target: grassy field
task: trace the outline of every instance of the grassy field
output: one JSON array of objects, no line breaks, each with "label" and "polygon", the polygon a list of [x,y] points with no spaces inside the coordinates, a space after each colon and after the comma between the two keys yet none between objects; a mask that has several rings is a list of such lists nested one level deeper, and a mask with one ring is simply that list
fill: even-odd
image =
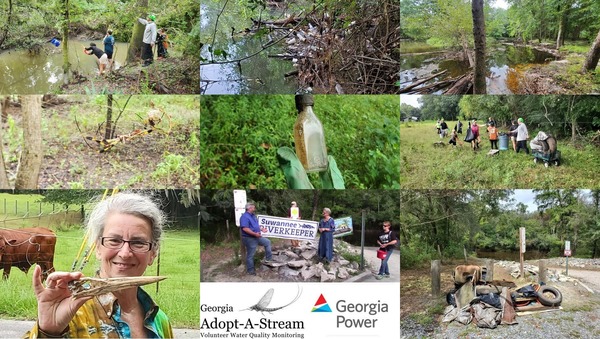
[{"label": "grassy field", "polygon": [[[435,122],[428,121],[415,123],[402,124],[400,129],[401,187],[407,189],[458,189],[471,188],[475,189],[562,188],[600,188],[600,178],[597,174],[600,166],[600,150],[591,145],[576,147],[563,140],[558,140],[558,149],[562,152],[561,165],[545,168],[542,164],[533,162],[533,156],[521,152],[517,155],[512,149],[512,145],[509,139],[509,151],[502,151],[497,155],[491,157],[486,154],[491,148],[485,130],[481,132],[481,150],[474,152],[467,143],[454,149],[448,143],[449,138],[444,139],[445,147],[434,147],[433,143],[441,140],[435,129]],[[532,139],[539,131],[532,128],[528,129]],[[466,125],[461,136],[460,140],[465,139]],[[455,126],[457,122],[448,122],[450,129]]]},{"label": "grassy field", "polygon": [[[199,231],[166,230],[161,247],[160,261],[156,260],[154,264],[147,269],[146,275],[161,275],[169,277],[160,284],[158,293],[155,285],[146,286],[145,290],[153,297],[155,301],[168,315],[174,327],[199,328],[199,283],[200,279],[199,268]],[[35,319],[37,315],[37,306],[31,283],[32,270],[26,275],[13,267],[9,279],[0,281],[0,288],[2,295],[0,306],[0,317],[4,318],[27,319]],[[55,229],[57,240],[54,262],[56,270],[69,271],[81,244],[83,233],[80,226],[74,226],[68,229],[63,225]],[[89,262],[83,271],[85,275],[93,275],[98,266],[94,255],[92,255]]]}]

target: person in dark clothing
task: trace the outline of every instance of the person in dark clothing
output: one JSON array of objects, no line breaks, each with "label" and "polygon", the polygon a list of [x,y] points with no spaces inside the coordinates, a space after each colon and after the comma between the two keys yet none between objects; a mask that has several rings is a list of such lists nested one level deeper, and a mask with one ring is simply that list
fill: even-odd
[{"label": "person in dark clothing", "polygon": [[108,57],[106,53],[102,50],[97,47],[95,43],[90,43],[90,47],[84,47],[84,53],[88,55],[94,55],[98,58],[99,62],[99,71],[101,75],[104,74],[105,67],[108,65]]},{"label": "person in dark clothing", "polygon": [[508,134],[509,134],[512,142],[513,148],[513,149],[516,153],[517,146],[516,139],[516,133],[512,133],[515,132],[517,130],[518,126],[516,122],[517,121],[512,120],[511,123]]},{"label": "person in dark clothing", "polygon": [[157,53],[158,59],[164,58],[168,57],[168,36],[163,28],[162,28],[158,30],[156,41],[157,49]]},{"label": "person in dark clothing", "polygon": [[444,138],[447,134],[448,136],[448,126],[444,119],[441,119],[440,124],[440,138]]},{"label": "person in dark clothing", "polygon": [[318,255],[320,259],[324,259],[327,263],[331,263],[333,260],[333,234],[335,230],[335,224],[334,219],[330,216],[332,211],[328,208],[323,208],[323,219],[319,222],[318,229],[321,234],[319,239],[318,248]]},{"label": "person in dark clothing", "polygon": [[388,220],[383,223],[383,231],[379,236],[377,242],[380,247],[379,250],[386,251],[386,256],[382,260],[378,275],[376,277],[377,281],[385,277],[388,278],[390,277],[388,262],[394,250],[394,245],[399,241],[396,235],[391,229],[391,224]]}]

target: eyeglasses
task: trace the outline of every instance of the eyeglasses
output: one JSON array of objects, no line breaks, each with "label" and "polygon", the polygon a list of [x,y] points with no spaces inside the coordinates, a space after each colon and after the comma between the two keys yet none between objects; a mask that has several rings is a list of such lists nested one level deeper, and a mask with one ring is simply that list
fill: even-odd
[{"label": "eyeglasses", "polygon": [[109,249],[115,249],[113,250],[121,249],[127,242],[131,251],[136,252],[147,252],[151,250],[153,246],[153,243],[139,240],[129,240],[129,241],[118,238],[106,237],[101,237],[101,244],[105,247]]}]

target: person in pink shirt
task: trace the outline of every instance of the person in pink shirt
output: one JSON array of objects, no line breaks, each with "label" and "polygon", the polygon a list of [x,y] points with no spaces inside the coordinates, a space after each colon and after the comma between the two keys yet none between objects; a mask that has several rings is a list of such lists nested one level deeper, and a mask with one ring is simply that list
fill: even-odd
[{"label": "person in pink shirt", "polygon": [[471,126],[471,131],[472,129],[474,139],[472,141],[472,146],[474,150],[479,148],[479,143],[481,142],[480,137],[479,131],[479,127],[477,124],[477,123],[476,119],[474,119]]}]

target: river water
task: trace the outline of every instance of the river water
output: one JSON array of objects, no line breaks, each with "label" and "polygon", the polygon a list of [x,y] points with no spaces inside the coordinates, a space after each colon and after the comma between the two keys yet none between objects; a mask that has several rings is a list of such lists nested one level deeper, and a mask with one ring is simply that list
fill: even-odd
[{"label": "river water", "polygon": [[[202,41],[206,41],[206,45],[201,50],[201,63],[200,70],[202,94],[291,94],[295,93],[297,85],[294,77],[285,78],[284,74],[294,70],[292,62],[278,58],[269,58],[268,55],[278,54],[283,50],[281,43],[269,48],[250,58],[239,62],[225,63],[212,63],[233,60],[237,60],[252,55],[260,50],[271,40],[275,41],[285,32],[279,31],[269,31],[258,34],[248,34],[243,31],[251,26],[250,13],[244,6],[227,4],[218,20],[217,32],[215,33],[215,25],[219,14],[225,2],[221,0],[204,1],[200,6]],[[226,58],[218,56],[212,57],[208,48],[212,41],[214,32],[215,40],[214,50],[223,50],[227,54]]]},{"label": "river water", "polygon": [[[489,46],[487,53],[487,74],[486,81],[488,94],[512,94],[516,92],[519,85],[520,71],[530,65],[543,64],[556,59],[552,54],[529,47],[499,44]],[[470,71],[468,62],[456,59],[440,59],[440,50],[434,47],[427,48],[421,44],[408,44],[405,50],[414,55],[405,54],[400,56],[401,68],[401,88],[409,85],[416,79],[420,79],[445,70],[445,74],[438,78],[432,80],[431,82],[438,81],[448,77],[457,77]]]},{"label": "river water", "polygon": [[[12,93],[27,94],[43,94],[57,90],[62,85],[63,75],[62,67],[63,63],[62,46],[58,47],[47,43],[38,55],[30,55],[27,50],[9,50],[0,54],[0,94]],[[69,57],[72,69],[89,78],[94,76],[98,73],[97,58],[83,53],[83,48],[89,46],[90,42],[95,42],[99,48],[104,48],[101,41],[92,41],[69,40]],[[115,68],[119,68],[125,62],[128,44],[116,42],[115,47],[115,53],[112,57],[115,61]]]},{"label": "river water", "polygon": [[[517,251],[483,251],[477,250],[477,257],[482,258],[487,258],[497,260],[504,260],[520,262],[520,253]],[[530,260],[550,258],[549,253],[535,250],[527,250],[524,254],[524,260]]]}]

